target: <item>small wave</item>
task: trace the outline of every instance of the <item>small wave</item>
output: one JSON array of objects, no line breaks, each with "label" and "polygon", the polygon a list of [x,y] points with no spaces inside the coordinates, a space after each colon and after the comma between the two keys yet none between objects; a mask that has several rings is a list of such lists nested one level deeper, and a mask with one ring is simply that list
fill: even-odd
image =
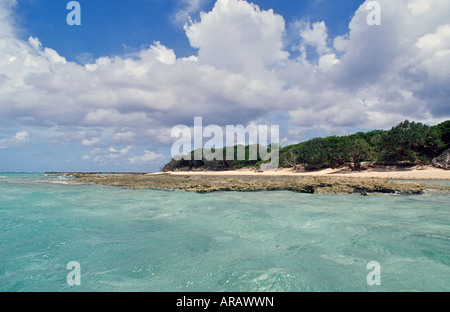
[{"label": "small wave", "polygon": [[46,183],[59,184],[69,184],[69,182],[68,181],[58,180],[50,180],[46,181]]},{"label": "small wave", "polygon": [[62,180],[72,179],[75,177],[72,175],[61,175],[57,177],[57,179]]},{"label": "small wave", "polygon": [[0,176],[0,178],[6,178],[6,176]]},{"label": "small wave", "polygon": [[47,179],[39,181],[39,183],[43,183],[68,185],[82,185],[82,183],[77,182],[72,179]]},{"label": "small wave", "polygon": [[73,179],[73,176],[56,176],[54,177],[48,178],[44,180],[45,183],[60,184],[69,184],[69,181]]},{"label": "small wave", "polygon": [[71,177],[65,176],[59,176],[55,178],[45,179],[46,184],[47,183],[58,184],[69,184],[69,182],[71,179]]}]

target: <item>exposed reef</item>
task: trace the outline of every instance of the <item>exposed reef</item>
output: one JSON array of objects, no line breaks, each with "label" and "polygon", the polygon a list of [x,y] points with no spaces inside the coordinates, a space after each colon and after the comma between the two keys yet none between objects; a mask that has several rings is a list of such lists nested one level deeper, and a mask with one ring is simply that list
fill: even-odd
[{"label": "exposed reef", "polygon": [[206,193],[220,191],[264,191],[287,190],[301,193],[320,194],[346,194],[359,193],[363,195],[382,194],[421,194],[427,189],[450,191],[450,187],[412,182],[393,182],[383,178],[340,177],[290,176],[227,175],[208,175],[176,174],[165,173],[157,174],[133,173],[110,174],[106,173],[72,173],[63,174],[72,176],[75,183],[108,185],[136,189],[142,189],[151,188],[156,189],[179,190],[201,193]]}]

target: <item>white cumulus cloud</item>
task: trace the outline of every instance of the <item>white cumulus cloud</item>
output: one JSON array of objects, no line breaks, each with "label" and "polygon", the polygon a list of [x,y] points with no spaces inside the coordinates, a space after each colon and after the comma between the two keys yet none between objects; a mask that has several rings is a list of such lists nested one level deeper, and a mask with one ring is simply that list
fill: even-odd
[{"label": "white cumulus cloud", "polygon": [[160,154],[150,151],[145,151],[144,155],[138,156],[134,156],[128,159],[131,164],[141,165],[146,164],[150,164],[157,163],[166,157],[162,154]]},{"label": "white cumulus cloud", "polygon": [[0,149],[7,149],[9,148],[23,145],[30,141],[30,137],[28,132],[26,131],[21,131],[23,132],[18,132],[12,137],[8,138],[0,139]]},{"label": "white cumulus cloud", "polygon": [[[198,54],[179,59],[174,50],[160,42],[154,42],[132,55],[100,57],[85,64],[69,62],[52,47],[44,47],[39,38],[29,37],[27,41],[17,37],[14,21],[14,1],[2,0],[0,6],[0,125],[11,133],[23,134],[0,140],[0,148],[23,144],[36,132],[42,133],[42,129],[57,129],[49,133],[48,142],[71,144],[75,141],[83,147],[100,148],[114,144],[121,147],[149,144],[169,146],[173,141],[169,136],[171,127],[180,124],[192,126],[194,116],[202,116],[204,124],[233,125],[283,120],[289,140],[298,140],[289,129],[309,129],[333,131],[341,127],[367,128],[388,127],[405,119],[434,123],[450,118],[450,89],[450,24],[448,16],[450,1],[432,0],[381,0],[382,26],[367,25],[367,1],[355,12],[349,24],[349,32],[332,38],[324,20],[311,23],[299,17],[294,38],[304,57],[291,57],[284,42],[287,30],[284,17],[271,10],[262,10],[256,5],[242,0],[217,0],[212,11],[201,13],[199,19],[186,24],[185,31],[191,46],[198,49]],[[140,156],[131,156],[115,146],[115,151],[103,150],[99,153],[86,155],[89,161],[126,161],[136,164],[157,161],[161,155],[150,151]],[[185,14],[198,11],[203,1],[185,1]],[[315,49],[317,56],[306,55],[307,48]],[[91,134],[77,134],[81,131],[96,131]],[[26,127],[28,132],[19,132]]]}]

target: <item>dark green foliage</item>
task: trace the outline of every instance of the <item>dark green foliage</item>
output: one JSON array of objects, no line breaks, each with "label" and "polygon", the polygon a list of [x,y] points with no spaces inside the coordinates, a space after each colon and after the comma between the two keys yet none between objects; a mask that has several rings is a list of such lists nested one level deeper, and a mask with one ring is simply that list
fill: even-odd
[{"label": "dark green foliage", "polygon": [[308,169],[318,169],[330,167],[334,168],[339,166],[346,162],[344,151],[344,142],[341,138],[334,136],[323,138],[316,138],[306,142],[297,150],[299,163],[304,165]]},{"label": "dark green foliage", "polygon": [[450,120],[449,120],[435,126],[431,127],[431,134],[436,140],[440,141],[441,145],[441,149],[445,149],[450,147]]},{"label": "dark green foliage", "polygon": [[346,141],[344,147],[344,155],[350,158],[353,164],[353,170],[361,170],[361,161],[368,160],[372,159],[373,149],[370,145],[365,139],[361,138],[354,138]]},{"label": "dark green foliage", "polygon": [[394,127],[383,135],[381,139],[382,150],[380,156],[381,161],[394,163],[402,161],[415,163],[421,160],[423,156],[430,158],[437,156],[440,148],[440,140],[436,137],[432,135],[430,127],[421,123],[411,122],[405,119],[405,121]]},{"label": "dark green foliage", "polygon": [[[182,160],[175,160],[173,159],[163,167],[163,171],[186,170],[200,169],[205,170],[222,170],[237,169],[254,166],[255,167],[262,162],[261,154],[257,153],[257,160],[249,160],[252,149],[257,151],[257,146],[246,146],[238,146],[226,147],[216,151],[223,156],[218,159],[211,157],[205,158],[205,154],[203,154],[202,160],[194,160],[195,151],[193,151]],[[233,148],[234,157],[230,161],[226,152]],[[238,154],[240,148],[244,149],[244,159],[239,159]],[[269,154],[271,150],[270,148],[263,147]],[[210,152],[215,153],[216,149],[212,149]]]},{"label": "dark green foliage", "polygon": [[341,166],[348,162],[352,162],[354,170],[359,170],[361,161],[372,159],[374,148],[367,142],[365,138],[369,139],[373,136],[359,133],[354,135],[341,137],[333,136],[322,138],[316,138],[298,145],[288,150],[281,150],[281,167],[289,167],[300,164],[305,166],[306,169],[336,168]]},{"label": "dark green foliage", "polygon": [[[406,120],[388,131],[380,130],[374,130],[366,133],[360,132],[347,136],[331,136],[323,138],[316,138],[293,145],[284,147],[279,150],[279,166],[287,168],[295,167],[302,164],[307,169],[336,168],[351,162],[352,170],[361,170],[361,162],[366,161],[395,164],[400,162],[429,164],[434,157],[442,153],[445,149],[450,147],[450,120],[431,127],[421,123],[411,122]],[[219,170],[236,169],[246,167],[257,167],[264,162],[258,153],[257,160],[249,161],[250,146],[245,146],[245,160],[226,160],[226,154],[227,148],[222,149],[224,160],[208,160],[210,159],[172,161],[165,165],[164,171],[183,169],[189,170],[196,169]],[[235,158],[236,159],[238,149],[243,147],[233,146]],[[188,159],[193,159],[194,151]]]}]

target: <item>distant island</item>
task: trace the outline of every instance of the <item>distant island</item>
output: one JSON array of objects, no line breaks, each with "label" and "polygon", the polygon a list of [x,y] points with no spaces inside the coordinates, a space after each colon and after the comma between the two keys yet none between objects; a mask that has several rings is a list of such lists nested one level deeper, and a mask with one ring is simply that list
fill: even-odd
[{"label": "distant island", "polygon": [[[406,120],[388,130],[374,130],[366,133],[360,132],[346,136],[331,136],[323,138],[316,138],[296,144],[283,147],[279,149],[279,164],[281,168],[292,168],[296,170],[314,170],[328,168],[340,168],[347,167],[354,171],[364,170],[371,166],[399,166],[432,165],[448,169],[448,161],[439,161],[439,157],[445,153],[450,147],[450,119],[433,127],[417,122]],[[184,160],[172,160],[163,167],[162,171],[166,172],[179,171],[216,171],[233,170],[245,168],[251,168],[258,169],[265,162],[258,156],[257,160],[226,160],[227,149],[233,149],[236,155],[237,146],[223,148],[223,160],[193,160],[194,151]],[[250,146],[245,146],[246,159],[248,159]]]}]

